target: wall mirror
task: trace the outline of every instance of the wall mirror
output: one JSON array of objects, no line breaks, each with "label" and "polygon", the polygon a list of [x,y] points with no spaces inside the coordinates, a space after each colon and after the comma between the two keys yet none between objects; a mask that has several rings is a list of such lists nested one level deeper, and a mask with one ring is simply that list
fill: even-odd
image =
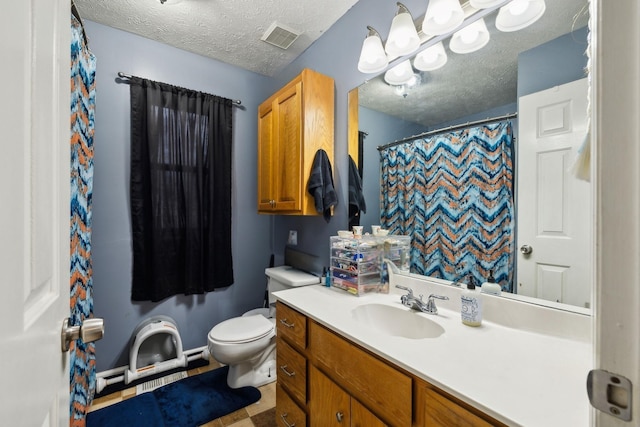
[{"label": "wall mirror", "polygon": [[[381,176],[379,147],[419,135],[514,113],[518,116],[512,119],[514,136],[513,155],[514,188],[513,293],[502,295],[563,307],[567,305],[579,311],[588,312],[591,304],[590,261],[592,240],[590,236],[593,220],[590,215],[590,183],[574,177],[569,170],[586,135],[587,63],[586,51],[588,44],[588,0],[547,1],[545,14],[531,26],[515,32],[499,32],[494,25],[497,9],[483,18],[491,39],[481,50],[466,54],[453,53],[449,47],[450,37],[440,36],[448,59],[444,67],[431,71],[420,71],[414,68],[415,81],[401,85],[389,85],[384,78],[384,72],[367,80],[349,93],[349,154],[360,171],[367,212],[360,212],[357,221],[367,230],[380,222],[380,184]],[[553,98],[546,104],[543,92],[575,81],[582,81],[575,89],[583,100]],[[525,145],[549,131],[551,145],[532,149]],[[572,240],[575,235],[583,236],[576,244],[582,249],[558,247],[556,242]],[[573,148],[561,147],[556,142],[572,138]],[[555,255],[543,255],[545,245],[555,247]],[[573,215],[582,219],[584,230],[577,228]],[[574,120],[573,113],[580,110],[583,117]],[[579,186],[579,196],[569,194]],[[532,229],[530,237],[521,225]],[[529,96],[543,96],[531,102]],[[391,62],[388,69],[398,64]]]}]

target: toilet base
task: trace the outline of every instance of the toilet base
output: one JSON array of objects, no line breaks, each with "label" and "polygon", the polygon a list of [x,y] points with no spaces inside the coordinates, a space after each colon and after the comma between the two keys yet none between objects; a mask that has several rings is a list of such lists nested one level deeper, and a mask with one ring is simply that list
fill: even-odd
[{"label": "toilet base", "polygon": [[229,370],[227,378],[227,383],[232,389],[248,386],[258,387],[272,382],[277,379],[277,375],[275,353],[275,347],[265,359],[262,363],[256,365],[250,362],[241,363],[233,365],[229,365]]}]

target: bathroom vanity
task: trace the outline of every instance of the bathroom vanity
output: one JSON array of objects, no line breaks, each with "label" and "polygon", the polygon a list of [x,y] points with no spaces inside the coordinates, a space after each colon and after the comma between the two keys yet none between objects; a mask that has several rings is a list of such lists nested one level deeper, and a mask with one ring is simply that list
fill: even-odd
[{"label": "bathroom vanity", "polygon": [[[449,294],[450,300],[440,302],[437,317],[412,311],[400,304],[400,291],[356,297],[338,289],[312,286],[277,293],[278,373],[276,414],[279,425],[356,426],[576,426],[589,425],[589,406],[584,384],[591,360],[588,316],[572,313],[560,313],[545,307],[526,307],[520,302],[493,297],[485,299],[485,309],[495,310],[498,305],[502,310],[495,320],[487,319],[478,329],[461,325],[459,313],[453,308],[459,303],[458,288],[410,282],[416,294],[431,292],[434,288]],[[523,316],[518,328],[504,326],[498,322],[504,316]],[[540,315],[539,327],[525,327],[523,323]],[[559,326],[559,333],[548,333],[545,325],[549,322]]]}]

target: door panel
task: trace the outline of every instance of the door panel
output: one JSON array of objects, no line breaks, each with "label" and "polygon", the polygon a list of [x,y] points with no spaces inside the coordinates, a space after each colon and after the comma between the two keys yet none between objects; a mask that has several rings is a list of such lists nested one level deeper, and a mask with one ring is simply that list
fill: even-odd
[{"label": "door panel", "polygon": [[301,210],[301,197],[302,137],[301,130],[302,120],[302,82],[297,84],[277,98],[278,122],[278,140],[277,144],[278,150],[277,164],[275,165],[277,196],[276,204],[280,210]]},{"label": "door panel", "polygon": [[590,307],[591,283],[590,271],[591,259],[591,184],[578,179],[571,173],[571,166],[586,135],[587,93],[587,78],[573,82],[523,97],[519,101],[519,111],[517,221],[518,248],[527,245],[533,248],[530,254],[517,253],[517,292],[521,294],[582,307]]},{"label": "door panel", "polygon": [[60,426],[69,424],[69,373],[67,354],[61,351],[61,323],[69,314],[69,215],[70,131],[69,127],[70,8],[69,2],[64,0],[33,0],[29,2],[7,2],[0,17],[0,39],[3,55],[0,77],[3,82],[3,107],[0,113],[0,131],[3,143],[3,154],[0,158],[0,193],[3,197],[0,212],[0,281],[3,291],[0,301],[0,351],[2,355],[3,385],[0,389],[0,402],[3,424],[21,426]]},{"label": "door panel", "polygon": [[311,365],[309,369],[310,399],[310,418],[313,424],[319,426],[326,427],[335,426],[333,427],[349,426],[351,422],[350,408],[351,402],[351,398],[348,394],[316,368]]}]

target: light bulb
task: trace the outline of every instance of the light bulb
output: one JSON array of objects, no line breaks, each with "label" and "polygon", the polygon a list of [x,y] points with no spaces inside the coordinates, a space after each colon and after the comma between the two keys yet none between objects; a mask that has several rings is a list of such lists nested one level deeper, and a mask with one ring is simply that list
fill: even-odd
[{"label": "light bulb", "polygon": [[442,41],[441,41],[424,50],[419,53],[414,60],[414,65],[418,70],[425,71],[432,71],[441,68],[447,61],[447,56]]},{"label": "light bulb", "polygon": [[446,23],[451,19],[452,13],[451,9],[442,7],[439,7],[436,11],[434,16],[434,20],[437,24],[442,25]]},{"label": "light bulb", "polygon": [[522,14],[528,9],[529,5],[529,1],[527,0],[513,0],[509,5],[509,10],[511,14],[517,16]]},{"label": "light bulb", "polygon": [[438,59],[438,52],[432,49],[426,49],[422,55],[422,58],[424,62],[430,64],[434,62]]},{"label": "light bulb", "polygon": [[410,36],[407,32],[403,31],[398,33],[398,36],[395,42],[398,48],[403,49],[407,47],[410,41]]},{"label": "light bulb", "polygon": [[472,44],[478,39],[479,33],[477,29],[471,27],[467,27],[461,31],[460,37],[464,44]]}]

